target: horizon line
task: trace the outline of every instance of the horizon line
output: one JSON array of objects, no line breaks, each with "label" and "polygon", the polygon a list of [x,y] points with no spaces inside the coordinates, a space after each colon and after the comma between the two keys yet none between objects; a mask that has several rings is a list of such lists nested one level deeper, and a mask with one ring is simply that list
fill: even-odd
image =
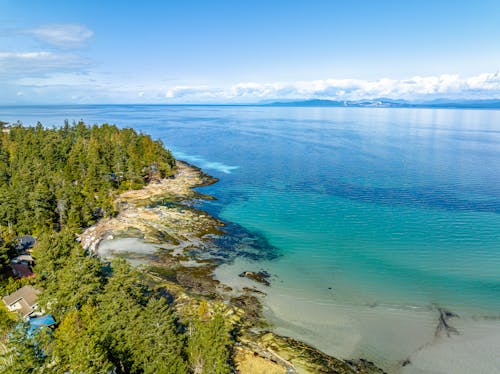
[{"label": "horizon line", "polygon": [[[198,106],[202,107],[215,106],[240,107],[291,107],[352,108],[383,108],[420,109],[424,108],[447,109],[500,109],[500,98],[478,99],[457,99],[439,98],[426,101],[412,101],[400,99],[384,98],[349,100],[342,100],[311,98],[309,99],[277,99],[266,100],[266,102],[242,103],[135,103],[30,103],[20,103],[4,104],[0,103],[0,107],[26,107],[49,106],[121,106],[129,105],[130,106]],[[496,104],[498,105],[488,107],[480,106],[482,104]],[[457,108],[453,105],[464,105]],[[376,104],[381,103],[378,105],[370,105],[370,103]],[[337,105],[340,103],[346,103],[343,105]],[[362,104],[367,102],[367,106]]]}]

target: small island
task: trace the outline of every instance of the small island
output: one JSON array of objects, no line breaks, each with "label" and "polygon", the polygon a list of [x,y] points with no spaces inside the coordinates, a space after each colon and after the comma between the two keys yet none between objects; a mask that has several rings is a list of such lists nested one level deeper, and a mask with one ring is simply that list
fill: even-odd
[{"label": "small island", "polygon": [[[80,123],[53,128],[0,124],[0,259],[2,304],[0,308],[0,371],[20,373],[38,371],[100,373],[232,373],[291,373],[295,372],[328,373],[382,373],[371,362],[333,358],[301,342],[274,334],[261,314],[260,294],[251,288],[236,297],[228,287],[213,278],[213,271],[221,260],[199,255],[210,251],[217,236],[224,235],[225,223],[196,207],[196,201],[212,198],[193,189],[218,182],[197,167],[175,159],[162,143],[131,129],[120,129],[114,125],[90,126]],[[269,273],[248,271],[241,275],[269,286]]]}]

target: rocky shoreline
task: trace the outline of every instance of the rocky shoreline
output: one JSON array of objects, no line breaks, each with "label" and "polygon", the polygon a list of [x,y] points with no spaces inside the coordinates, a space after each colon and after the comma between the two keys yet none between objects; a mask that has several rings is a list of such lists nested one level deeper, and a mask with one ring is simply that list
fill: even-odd
[{"label": "rocky shoreline", "polygon": [[[260,298],[265,294],[253,288],[245,288],[241,294],[235,295],[234,290],[213,278],[213,271],[222,260],[218,257],[214,238],[224,234],[225,223],[194,207],[194,203],[200,199],[214,199],[193,189],[218,182],[198,168],[182,161],[177,161],[177,170],[173,177],[151,183],[142,189],[124,192],[116,198],[117,215],[100,221],[80,234],[81,243],[90,254],[100,255],[99,247],[102,243],[122,238],[132,238],[157,247],[155,254],[150,256],[147,264],[140,267],[146,281],[154,288],[164,293],[182,317],[194,306],[205,304],[210,308],[222,308],[235,329],[236,348],[234,354],[234,366],[241,373],[265,372],[271,373],[384,373],[371,362],[363,360],[343,360],[329,356],[314,348],[294,339],[277,335],[270,331],[268,323],[262,318]],[[249,270],[239,275],[268,286],[270,274],[263,272],[254,272]],[[133,249],[124,252],[126,256],[133,256]]]}]

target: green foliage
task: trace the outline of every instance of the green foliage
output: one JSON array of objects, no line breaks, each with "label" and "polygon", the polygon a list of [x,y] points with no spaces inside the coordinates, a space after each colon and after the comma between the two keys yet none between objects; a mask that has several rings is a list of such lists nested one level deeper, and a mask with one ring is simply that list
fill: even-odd
[{"label": "green foliage", "polygon": [[5,277],[9,269],[10,258],[14,255],[15,251],[15,238],[10,230],[6,228],[0,228],[0,280]]},{"label": "green foliage", "polygon": [[43,282],[50,283],[53,279],[66,264],[69,257],[73,251],[77,249],[79,245],[76,241],[76,235],[70,230],[64,230],[60,232],[46,232],[39,236],[33,249],[32,254],[36,262],[35,272],[36,272]]},{"label": "green foliage", "polygon": [[3,335],[10,330],[8,344],[0,346],[0,372],[12,373],[52,372],[57,373],[194,373],[220,374],[230,372],[230,335],[221,312],[211,313],[207,304],[203,304],[194,318],[185,327],[179,323],[175,310],[164,298],[147,287],[140,273],[123,260],[117,260],[111,266],[111,271],[102,271],[106,267],[99,258],[87,255],[77,241],[77,233],[100,218],[114,214],[114,194],[123,190],[141,187],[152,179],[165,177],[171,174],[176,162],[161,143],[131,129],[119,129],[111,125],[89,126],[79,123],[72,126],[66,125],[58,129],[45,129],[40,124],[35,127],[12,126],[0,133],[0,270],[4,273],[14,252],[16,235],[35,234],[39,237],[32,253],[35,261],[35,279],[27,280],[0,279],[4,294],[12,292],[28,282],[33,282],[42,291],[37,300],[41,308],[55,317],[57,324],[55,329],[43,328],[30,335],[25,324],[14,327],[15,322],[7,311],[0,307],[0,331]]},{"label": "green foliage", "polygon": [[199,374],[219,374],[230,373],[231,369],[229,364],[231,340],[229,329],[225,322],[223,314],[221,310],[216,310],[212,316],[209,316],[208,310],[206,304],[202,303],[196,316],[191,319],[188,332],[188,353],[190,366],[193,372]]},{"label": "green foliage", "polygon": [[40,279],[39,283],[45,291],[39,296],[38,303],[45,309],[49,308],[56,318],[61,317],[64,313],[78,308],[87,303],[93,304],[103,286],[102,267],[100,260],[94,257],[86,256],[82,248],[75,240],[75,235],[67,231],[57,233],[47,234],[41,237],[33,251],[33,255],[36,262],[35,271]]},{"label": "green foliage", "polygon": [[98,300],[98,312],[95,329],[100,342],[103,346],[107,348],[110,360],[123,372],[129,372],[131,367],[134,365],[132,354],[131,339],[129,336],[131,327],[139,317],[142,311],[142,304],[146,302],[142,291],[143,287],[139,280],[138,274],[130,269],[127,263],[123,260],[115,263],[113,269],[113,276],[110,278]]},{"label": "green foliage", "polygon": [[70,371],[78,373],[103,373],[107,372],[113,368],[113,364],[108,360],[106,350],[97,343],[92,330],[94,322],[93,317],[96,312],[94,308],[87,307],[80,311],[75,310],[68,312],[57,329],[54,334],[53,354],[56,364],[53,370],[58,372],[65,373]]},{"label": "green foliage", "polygon": [[4,303],[0,303],[0,339],[6,335],[9,330],[13,327],[16,321],[15,315],[7,310],[7,309]]},{"label": "green foliage", "polygon": [[41,368],[47,363],[48,359],[47,353],[50,353],[50,339],[48,329],[43,329],[32,335],[28,334],[28,324],[25,323],[18,326],[10,332],[9,347],[2,356],[3,365],[2,372],[9,373],[32,373]]},{"label": "green foliage", "polygon": [[131,269],[124,260],[113,263],[113,273],[97,301],[94,329],[94,335],[101,346],[106,348],[109,359],[120,372],[157,373],[183,373],[188,371],[183,354],[184,340],[182,335],[178,332],[175,315],[173,311],[163,298],[157,298],[149,296],[150,292],[141,281],[139,273]]},{"label": "green foliage", "polygon": [[176,325],[175,316],[171,309],[163,298],[151,299],[131,327],[129,339],[134,338],[129,342],[134,349],[132,351],[134,365],[133,369],[142,369],[144,373],[149,373],[180,374],[188,372],[186,363],[183,357],[184,338],[177,332]]},{"label": "green foliage", "polygon": [[150,180],[156,178],[163,178],[171,174],[175,161],[170,152],[162,147],[161,142],[152,140],[149,136],[137,133],[132,129],[119,129],[115,126],[107,125],[89,127],[82,123],[71,126],[67,125],[56,129],[43,128],[40,124],[35,127],[11,126],[8,131],[0,131],[0,227],[11,227],[17,234],[28,233],[38,234],[47,230],[69,227],[75,230],[90,225],[100,218],[114,214],[113,199],[113,191],[132,188],[140,188]]},{"label": "green foliage", "polygon": [[4,245],[3,243],[0,243],[0,279],[4,278],[7,273],[9,269],[10,257],[11,257],[10,252],[11,252],[9,247]]},{"label": "green foliage", "polygon": [[23,278],[19,279],[17,278],[9,277],[1,283],[0,284],[0,294],[3,295],[11,294],[12,293],[26,285],[33,284],[34,280],[31,278]]}]

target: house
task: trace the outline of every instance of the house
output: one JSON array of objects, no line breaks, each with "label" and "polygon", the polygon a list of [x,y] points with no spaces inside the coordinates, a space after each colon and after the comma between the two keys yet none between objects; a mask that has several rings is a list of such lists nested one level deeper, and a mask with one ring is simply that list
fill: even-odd
[{"label": "house", "polygon": [[15,264],[11,264],[12,272],[17,278],[22,278],[33,277],[34,275],[29,265],[21,263],[13,263]]},{"label": "house", "polygon": [[34,276],[32,269],[33,264],[34,266],[34,261],[31,255],[27,254],[22,254],[11,259],[11,266],[14,276],[21,278],[30,277]]},{"label": "house", "polygon": [[40,291],[28,285],[18,290],[11,294],[6,296],[2,299],[9,311],[16,311],[25,319],[35,312],[38,308],[37,298]]},{"label": "house", "polygon": [[23,264],[27,265],[32,266],[34,265],[34,261],[33,257],[29,254],[22,254],[11,259],[11,263],[14,264]]},{"label": "house", "polygon": [[26,236],[21,236],[17,238],[17,249],[22,252],[22,251],[26,251],[32,248],[36,242],[36,238],[30,235],[24,235]]}]

